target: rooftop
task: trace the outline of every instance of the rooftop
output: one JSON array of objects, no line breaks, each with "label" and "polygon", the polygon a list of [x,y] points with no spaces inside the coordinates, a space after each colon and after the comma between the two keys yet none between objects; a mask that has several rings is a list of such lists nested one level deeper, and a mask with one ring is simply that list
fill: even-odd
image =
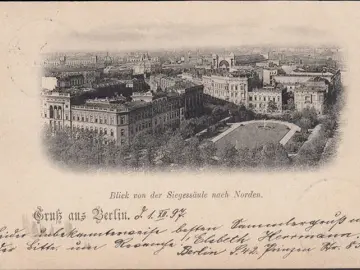
[{"label": "rooftop", "polygon": [[59,67],[44,68],[44,71],[47,73],[65,72],[76,72],[93,71],[97,71],[101,70],[99,68],[86,66],[80,67],[62,66],[57,66]]},{"label": "rooftop", "polygon": [[327,72],[306,72],[292,71],[294,72],[290,72],[289,75],[302,76],[333,76],[333,73]]},{"label": "rooftop", "polygon": [[130,101],[111,99],[95,99],[93,100],[87,100],[85,104],[72,106],[74,107],[73,108],[83,109],[104,110],[108,111],[108,110],[120,112],[118,111],[130,111],[138,108],[145,107],[149,105],[149,103],[144,101]]},{"label": "rooftop", "polygon": [[266,59],[263,55],[259,54],[251,54],[247,55],[236,55],[235,58],[235,62],[238,64],[248,64],[265,61]]},{"label": "rooftop", "polygon": [[263,88],[255,88],[250,92],[248,93],[255,92],[257,93],[262,92],[267,92],[276,93],[280,93],[283,91],[279,88],[267,87]]},{"label": "rooftop", "polygon": [[297,87],[295,88],[294,91],[299,92],[303,91],[304,92],[324,92],[327,90],[321,87],[312,87],[301,85],[303,86]]}]

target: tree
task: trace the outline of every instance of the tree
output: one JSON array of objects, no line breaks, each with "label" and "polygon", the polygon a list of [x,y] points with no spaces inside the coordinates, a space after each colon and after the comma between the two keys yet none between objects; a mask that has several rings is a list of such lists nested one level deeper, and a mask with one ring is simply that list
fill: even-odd
[{"label": "tree", "polygon": [[234,145],[228,142],[222,150],[220,154],[220,156],[221,164],[227,167],[236,167],[238,164],[238,152]]},{"label": "tree", "polygon": [[316,166],[318,163],[320,159],[327,141],[325,136],[325,132],[321,129],[319,133],[318,133],[316,138],[315,138],[310,142],[304,143],[295,159],[295,165],[300,166]]},{"label": "tree", "polygon": [[299,120],[299,125],[303,130],[308,131],[308,129],[310,129],[312,125],[312,123],[310,119],[303,117]]},{"label": "tree", "polygon": [[182,136],[178,133],[173,136],[170,139],[167,143],[163,152],[164,153],[164,157],[163,158],[166,163],[174,163],[179,165],[183,165],[185,160],[183,153],[183,150],[185,146],[185,142],[182,137]]},{"label": "tree", "polygon": [[158,143],[154,137],[153,135],[148,135],[144,138],[146,142],[145,149],[146,153],[145,154],[145,165],[148,167],[153,167],[155,163],[156,152],[157,152],[158,147]]},{"label": "tree", "polygon": [[239,164],[243,167],[251,167],[255,164],[253,164],[252,154],[249,148],[247,147],[246,147],[238,150],[239,162]]},{"label": "tree", "polygon": [[296,110],[295,109],[295,105],[294,100],[293,98],[289,98],[286,105],[286,109],[292,111]]},{"label": "tree", "polygon": [[278,107],[276,103],[274,102],[276,101],[271,100],[268,102],[267,111],[271,113],[277,111],[278,109]]},{"label": "tree", "polygon": [[129,165],[130,165],[132,169],[136,169],[140,167],[141,150],[139,146],[135,144],[136,145],[132,145],[130,149],[130,154]]},{"label": "tree", "polygon": [[260,151],[260,165],[266,167],[270,167],[277,168],[287,166],[290,162],[290,160],[288,156],[286,151],[282,145],[278,143],[268,143],[264,145]]},{"label": "tree", "polygon": [[205,141],[200,148],[201,158],[203,160],[204,164],[208,166],[216,164],[215,163],[215,158],[217,150],[216,145],[211,141]]},{"label": "tree", "polygon": [[215,122],[219,121],[226,113],[227,115],[227,109],[222,106],[217,105],[217,107],[216,105],[212,111],[212,116]]},{"label": "tree", "polygon": [[130,145],[126,144],[127,145],[118,146],[115,148],[116,154],[115,152],[115,157],[114,162],[115,160],[115,165],[123,168],[127,167],[129,165],[130,161],[131,150],[132,150]]},{"label": "tree", "polygon": [[199,168],[202,164],[203,163],[202,161],[201,154],[199,146],[200,146],[200,142],[198,138],[197,137],[193,137],[189,139],[185,147],[183,152],[184,152],[185,163],[190,167],[192,167]]},{"label": "tree", "polygon": [[180,133],[184,139],[187,138],[191,137],[191,136],[195,135],[196,131],[196,126],[195,122],[191,119],[189,120],[187,120],[181,123],[180,128]]},{"label": "tree", "polygon": [[318,115],[315,109],[316,108],[310,107],[312,108],[308,108],[302,109],[304,110],[300,113],[302,113],[302,117],[307,118],[309,119],[311,123],[311,127],[314,127],[318,122],[318,118],[317,120]]}]

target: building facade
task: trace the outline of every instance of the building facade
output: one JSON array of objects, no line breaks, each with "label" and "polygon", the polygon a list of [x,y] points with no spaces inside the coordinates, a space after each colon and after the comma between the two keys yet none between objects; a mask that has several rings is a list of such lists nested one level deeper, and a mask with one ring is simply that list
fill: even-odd
[{"label": "building facade", "polygon": [[71,76],[80,75],[84,76],[84,85],[88,87],[91,87],[93,83],[97,81],[100,77],[101,75],[101,71],[95,68],[91,68],[85,67],[81,68],[73,67],[66,67],[64,68],[54,68],[48,69],[47,74],[45,77],[54,77],[63,78]]},{"label": "building facade", "polygon": [[144,101],[139,98],[131,102],[127,102],[122,98],[88,99],[84,104],[76,105],[71,105],[71,94],[51,91],[51,92],[42,92],[42,106],[41,115],[44,123],[49,125],[53,130],[61,129],[67,127],[74,131],[79,130],[92,132],[104,136],[106,139],[115,141],[119,145],[131,144],[132,140],[139,134],[159,132],[169,125],[174,125],[179,126],[181,122],[185,119],[184,97],[180,95],[172,96],[153,96],[151,101]]},{"label": "building facade", "polygon": [[277,69],[275,68],[264,68],[263,71],[263,77],[262,75],[263,81],[263,85],[273,85],[274,83],[274,75],[275,77],[278,73]]},{"label": "building facade", "polygon": [[282,111],[282,92],[281,90],[276,88],[268,87],[269,88],[255,89],[253,91],[249,92],[249,108],[258,113],[262,113],[266,114],[273,113],[281,113]]},{"label": "building facade", "polygon": [[150,83],[155,89],[159,88],[163,91],[165,91],[169,88],[173,87],[182,79],[178,78],[171,77],[161,74],[159,75],[151,75],[150,78]]},{"label": "building facade", "polygon": [[68,88],[76,86],[80,86],[84,85],[85,81],[84,76],[80,74],[78,75],[71,75],[64,77],[60,77],[58,80],[58,87],[63,88]]},{"label": "building facade", "polygon": [[223,99],[227,101],[232,102],[236,104],[242,104],[247,105],[248,97],[248,78],[244,77],[233,77],[217,76],[211,75],[213,76],[203,76],[202,80],[204,87],[204,93],[217,98]]},{"label": "building facade", "polygon": [[318,91],[300,87],[301,88],[296,88],[294,92],[294,97],[295,109],[299,111],[300,111],[306,108],[314,108],[318,114],[323,114],[324,106],[324,97],[325,93],[322,91]]},{"label": "building facade", "polygon": [[173,87],[169,88],[169,94],[181,95],[184,108],[184,115],[185,119],[188,119],[200,116],[203,114],[204,106],[203,108],[204,100],[204,85],[198,85],[192,82],[187,81],[183,81]]},{"label": "building facade", "polygon": [[323,80],[314,79],[305,83],[296,85],[294,89],[293,88],[295,109],[300,111],[306,108],[314,108],[319,115],[323,114],[324,110],[324,104],[326,96],[328,92],[328,84]]},{"label": "building facade", "polygon": [[274,78],[274,83],[280,83],[284,85],[291,84],[300,83],[304,83],[308,81],[317,77],[324,79],[325,79],[330,82],[331,82],[334,76],[335,75],[329,72],[294,72],[294,71],[284,75],[276,75],[272,78]]},{"label": "building facade", "polygon": [[90,55],[72,56],[67,56],[65,55],[60,57],[54,58],[49,58],[44,60],[43,63],[44,66],[49,67],[67,66],[72,67],[82,66],[91,65],[96,65],[98,62],[98,56],[94,55]]},{"label": "building facade", "polygon": [[229,69],[235,66],[235,57],[234,53],[231,53],[223,55],[213,54],[212,57],[212,68],[217,69]]}]

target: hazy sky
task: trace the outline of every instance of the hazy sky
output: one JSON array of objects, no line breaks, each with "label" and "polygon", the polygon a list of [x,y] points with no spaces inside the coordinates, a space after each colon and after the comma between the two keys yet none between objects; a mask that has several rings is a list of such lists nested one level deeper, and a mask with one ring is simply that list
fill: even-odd
[{"label": "hazy sky", "polygon": [[43,51],[66,50],[108,50],[151,49],[188,47],[253,45],[269,44],[288,45],[324,45],[338,41],[338,37],[334,36],[334,27],[328,24],[329,20],[336,20],[336,15],[319,6],[319,8],[311,8],[305,3],[297,3],[275,2],[267,3],[229,2],[225,3],[217,2],[179,2],[167,3],[161,2],[145,3],[76,3],[58,4],[60,8],[56,9],[53,5],[44,5],[42,14],[47,15],[37,24],[46,41]]}]

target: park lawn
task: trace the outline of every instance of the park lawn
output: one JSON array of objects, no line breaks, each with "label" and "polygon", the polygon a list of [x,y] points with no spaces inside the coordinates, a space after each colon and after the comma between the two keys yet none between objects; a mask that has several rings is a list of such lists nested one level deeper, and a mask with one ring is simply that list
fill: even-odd
[{"label": "park lawn", "polygon": [[266,123],[266,127],[274,127],[269,129],[258,128],[264,125],[260,122],[257,123],[253,123],[242,126],[239,127],[223,137],[216,142],[215,143],[218,149],[219,150],[223,149],[228,142],[234,145],[237,149],[246,148],[252,148],[260,146],[270,142],[277,143],[282,139],[289,130],[285,125],[274,123]]}]

